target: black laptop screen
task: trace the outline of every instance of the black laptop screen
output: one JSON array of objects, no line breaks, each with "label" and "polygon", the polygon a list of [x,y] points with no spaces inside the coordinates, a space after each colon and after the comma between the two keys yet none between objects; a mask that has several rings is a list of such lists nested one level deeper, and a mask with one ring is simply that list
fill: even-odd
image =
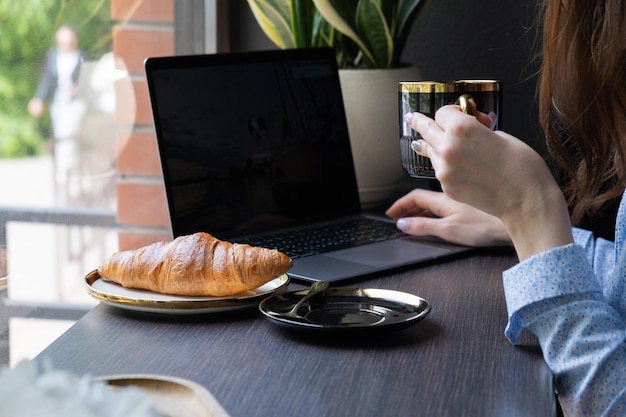
[{"label": "black laptop screen", "polygon": [[273,227],[277,223],[293,222],[359,212],[359,201],[339,82],[332,52],[325,50],[295,50],[182,57],[155,58],[145,61],[173,232],[175,237],[204,230],[226,238],[234,231],[245,233]]}]

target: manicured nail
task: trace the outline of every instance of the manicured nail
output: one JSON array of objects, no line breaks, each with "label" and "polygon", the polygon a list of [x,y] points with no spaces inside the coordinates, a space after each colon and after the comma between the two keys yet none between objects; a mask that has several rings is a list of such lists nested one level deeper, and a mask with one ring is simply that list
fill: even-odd
[{"label": "manicured nail", "polygon": [[407,218],[401,218],[397,220],[396,225],[399,230],[405,231],[409,229],[411,225],[411,223],[409,219]]},{"label": "manicured nail", "polygon": [[419,153],[421,152],[422,148],[422,142],[418,140],[415,140],[411,142],[411,148],[414,152]]},{"label": "manicured nail", "polygon": [[406,113],[405,115],[404,113],[403,119],[405,123],[410,125],[413,118],[413,113]]}]

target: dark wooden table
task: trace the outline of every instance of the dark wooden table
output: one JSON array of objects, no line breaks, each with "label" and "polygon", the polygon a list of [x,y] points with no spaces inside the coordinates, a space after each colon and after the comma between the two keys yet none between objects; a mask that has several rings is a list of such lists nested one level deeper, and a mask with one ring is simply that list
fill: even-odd
[{"label": "dark wooden table", "polygon": [[[503,334],[507,318],[500,273],[516,262],[511,252],[490,250],[349,284],[353,286],[384,288],[414,293],[430,301],[434,309],[427,318],[413,327],[392,333],[352,337],[301,335],[288,332],[264,319],[256,309],[194,317],[165,317],[153,314],[128,312],[105,305],[98,305],[35,359],[57,368],[95,375],[126,373],[163,374],[191,379],[205,386],[233,417],[275,416],[508,416],[547,416],[555,414],[556,405],[551,376],[532,337],[526,334],[523,347],[511,346]],[[289,289],[301,289],[299,285],[291,283]]]}]

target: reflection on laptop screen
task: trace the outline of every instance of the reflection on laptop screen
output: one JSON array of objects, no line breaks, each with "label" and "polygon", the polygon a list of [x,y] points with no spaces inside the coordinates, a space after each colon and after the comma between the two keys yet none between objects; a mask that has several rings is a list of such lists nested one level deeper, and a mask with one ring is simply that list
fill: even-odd
[{"label": "reflection on laptop screen", "polygon": [[335,60],[332,51],[321,50],[294,50],[292,59],[284,50],[277,53],[282,57],[277,60],[273,51],[258,53],[243,61],[238,54],[230,54],[166,58],[161,63],[159,58],[148,60],[146,65],[160,152],[174,236],[208,230],[220,237],[232,235],[232,231],[254,232],[280,223],[359,212],[359,201]]}]

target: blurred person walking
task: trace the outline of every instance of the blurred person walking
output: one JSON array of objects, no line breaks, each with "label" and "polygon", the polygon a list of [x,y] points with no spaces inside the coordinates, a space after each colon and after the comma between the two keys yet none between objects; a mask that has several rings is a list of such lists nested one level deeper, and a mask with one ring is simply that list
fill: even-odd
[{"label": "blurred person walking", "polygon": [[78,97],[78,79],[83,58],[83,54],[78,47],[78,35],[70,26],[60,26],[55,35],[55,47],[50,49],[46,54],[43,68],[40,80],[34,96],[28,103],[28,112],[35,117],[40,117],[43,113],[47,103],[49,103],[54,141],[54,151],[56,178],[61,182],[65,182],[72,168],[76,162],[78,153],[78,145],[76,135],[79,130],[86,108],[85,102]]}]

